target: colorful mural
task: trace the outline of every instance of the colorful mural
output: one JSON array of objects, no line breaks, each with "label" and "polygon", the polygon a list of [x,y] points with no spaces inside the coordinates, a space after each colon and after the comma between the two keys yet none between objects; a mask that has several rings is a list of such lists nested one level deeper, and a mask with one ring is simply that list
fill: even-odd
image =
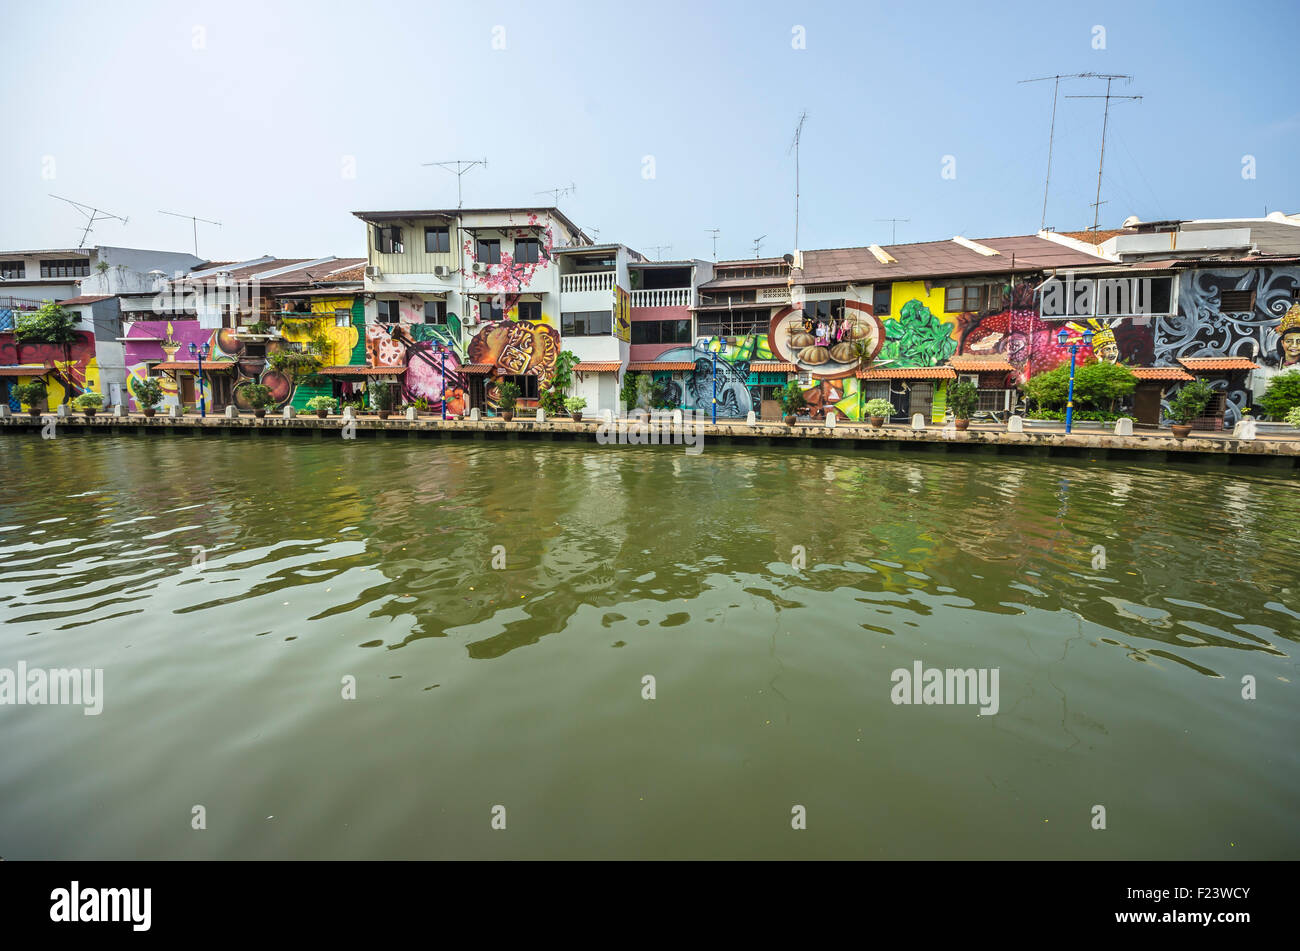
[{"label": "colorful mural", "polygon": [[[516,261],[511,253],[503,249],[500,254],[500,263],[493,265],[484,273],[475,273],[470,267],[462,267],[460,273],[464,278],[481,286],[488,291],[504,293],[518,292],[530,283],[536,273],[551,266],[554,247],[554,237],[551,227],[539,227],[539,217],[535,214],[528,214],[528,222],[531,228],[505,229],[503,233],[508,237],[517,240],[521,238],[538,238],[540,245],[538,260],[534,263],[521,263]],[[474,239],[467,236],[462,243],[462,260],[472,263],[477,262]]]},{"label": "colorful mural", "polygon": [[616,337],[620,340],[630,343],[631,337],[631,297],[629,292],[615,285],[614,292],[613,325]]},{"label": "colorful mural", "polygon": [[[0,331],[0,365],[12,366],[29,365],[41,365],[52,368],[43,378],[47,386],[47,405],[53,407],[88,390],[99,391],[99,381],[94,338],[90,332],[78,332],[76,341],[65,349],[62,345],[42,344],[16,344],[12,331]],[[10,408],[16,411],[22,409],[10,392],[6,390]]]},{"label": "colorful mural", "polygon": [[497,385],[505,375],[533,375],[538,377],[540,389],[549,387],[555,371],[556,360],[561,350],[560,332],[546,321],[507,320],[486,323],[470,340],[467,347],[467,358],[469,363],[492,366],[485,393],[486,404],[494,410],[498,403]]},{"label": "colorful mural", "polygon": [[870,304],[850,299],[845,301],[839,318],[816,319],[805,309],[783,308],[774,315],[770,324],[768,338],[773,352],[779,355],[778,359],[795,364],[798,369],[810,373],[815,379],[839,379],[854,374],[863,362],[859,355],[860,344],[867,348],[869,361],[879,354],[885,344],[886,330],[879,319],[874,316]]}]

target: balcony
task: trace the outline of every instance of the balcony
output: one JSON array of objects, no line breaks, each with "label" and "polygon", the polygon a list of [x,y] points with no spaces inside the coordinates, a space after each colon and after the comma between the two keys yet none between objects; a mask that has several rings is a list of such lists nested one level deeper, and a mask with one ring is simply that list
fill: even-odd
[{"label": "balcony", "polygon": [[642,290],[636,290],[631,292],[631,304],[632,308],[653,307],[688,307],[691,302],[691,288],[681,288]]},{"label": "balcony", "polygon": [[612,291],[614,287],[615,273],[612,269],[608,271],[568,274],[561,276],[561,293],[568,293]]}]

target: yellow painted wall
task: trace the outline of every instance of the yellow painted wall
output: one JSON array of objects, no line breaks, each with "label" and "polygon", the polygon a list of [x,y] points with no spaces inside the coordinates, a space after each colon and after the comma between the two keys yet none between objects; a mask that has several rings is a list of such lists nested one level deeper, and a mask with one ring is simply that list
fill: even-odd
[{"label": "yellow painted wall", "polygon": [[339,366],[348,364],[359,338],[357,329],[350,321],[347,327],[336,326],[336,311],[347,311],[350,319],[352,304],[352,297],[312,301],[311,308],[313,317],[309,319],[280,318],[280,329],[283,337],[290,342],[305,344],[321,334],[329,341],[330,351],[320,357],[325,366]]}]

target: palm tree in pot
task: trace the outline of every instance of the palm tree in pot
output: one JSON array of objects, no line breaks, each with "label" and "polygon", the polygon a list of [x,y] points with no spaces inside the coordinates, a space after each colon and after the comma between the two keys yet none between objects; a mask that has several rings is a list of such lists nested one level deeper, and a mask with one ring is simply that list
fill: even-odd
[{"label": "palm tree in pot", "polygon": [[793,426],[796,420],[796,415],[807,406],[807,401],[796,380],[789,380],[785,386],[777,394],[783,413],[783,422],[788,426]]},{"label": "palm tree in pot", "polygon": [[46,401],[47,395],[46,385],[43,379],[36,377],[25,383],[15,385],[12,390],[14,397],[18,399],[19,403],[28,405],[31,417],[36,418],[40,416],[42,404]]}]

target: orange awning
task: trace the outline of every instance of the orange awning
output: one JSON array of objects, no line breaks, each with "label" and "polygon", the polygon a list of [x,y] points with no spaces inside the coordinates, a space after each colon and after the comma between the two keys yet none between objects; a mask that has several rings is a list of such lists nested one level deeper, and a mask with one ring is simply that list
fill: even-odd
[{"label": "orange awning", "polygon": [[321,368],[318,372],[323,375],[346,376],[375,376],[400,375],[406,371],[406,365],[390,366],[342,365]]},{"label": "orange awning", "polygon": [[611,362],[579,362],[572,369],[577,372],[618,372],[622,367],[621,361],[613,361]]},{"label": "orange awning", "polygon": [[965,372],[1012,372],[1016,369],[1003,357],[966,354],[968,355],[955,355],[949,359],[949,365],[955,370]]},{"label": "orange awning", "polygon": [[[154,365],[155,369],[167,371],[188,371],[197,372],[200,364],[196,361],[165,361]],[[237,365],[231,361],[219,361],[215,362],[204,362],[202,368],[204,372],[215,372],[233,370]]]},{"label": "orange awning", "polygon": [[936,367],[890,368],[875,368],[857,371],[856,376],[860,379],[890,379],[911,380],[956,379],[956,371],[950,366]]},{"label": "orange awning", "polygon": [[749,366],[751,371],[768,372],[785,372],[787,373],[796,372],[797,368],[793,363],[778,361],[760,361],[752,361]]},{"label": "orange awning", "polygon": [[472,374],[488,374],[496,367],[492,364],[463,364],[460,372]]},{"label": "orange awning", "polygon": [[692,362],[680,361],[667,361],[661,362],[647,361],[629,362],[628,371],[648,372],[693,370],[696,364]]},{"label": "orange awning", "polygon": [[17,366],[0,366],[0,376],[9,377],[36,377],[41,376],[53,371],[49,367],[38,365],[19,365]]},{"label": "orange awning", "polygon": [[1139,380],[1162,380],[1187,382],[1195,379],[1192,375],[1177,367],[1135,367],[1131,369],[1134,376]]},{"label": "orange awning", "polygon": [[1178,362],[1189,371],[1218,371],[1259,369],[1258,365],[1248,358],[1242,357],[1190,357],[1186,358],[1179,358]]}]

